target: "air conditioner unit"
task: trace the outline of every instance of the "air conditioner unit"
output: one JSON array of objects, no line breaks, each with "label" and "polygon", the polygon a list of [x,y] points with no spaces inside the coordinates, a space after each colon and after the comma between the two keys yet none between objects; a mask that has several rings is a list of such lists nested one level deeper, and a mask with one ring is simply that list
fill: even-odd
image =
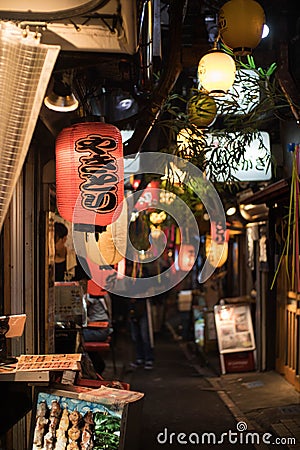
[{"label": "air conditioner unit", "polygon": [[92,0],[88,1],[78,0],[51,0],[44,3],[37,0],[29,0],[25,3],[21,0],[5,0],[0,7],[0,17],[4,20],[11,20],[17,22],[22,26],[39,26],[42,31],[42,43],[60,45],[62,51],[80,51],[133,54],[137,51],[138,41],[138,21],[136,0]]}]

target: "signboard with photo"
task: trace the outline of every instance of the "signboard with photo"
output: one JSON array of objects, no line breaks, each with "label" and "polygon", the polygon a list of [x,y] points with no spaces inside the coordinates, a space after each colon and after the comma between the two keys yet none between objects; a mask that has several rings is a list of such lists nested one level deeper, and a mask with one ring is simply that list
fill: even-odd
[{"label": "signboard with photo", "polygon": [[255,343],[252,322],[250,308],[248,304],[227,304],[223,305],[215,305],[214,310],[219,350],[221,354],[246,351],[255,350]]},{"label": "signboard with photo", "polygon": [[31,425],[29,450],[46,449],[99,449],[122,450],[129,449],[138,450],[138,442],[143,393],[102,386],[98,389],[90,389],[82,387],[70,386],[68,390],[37,387],[35,391]]}]

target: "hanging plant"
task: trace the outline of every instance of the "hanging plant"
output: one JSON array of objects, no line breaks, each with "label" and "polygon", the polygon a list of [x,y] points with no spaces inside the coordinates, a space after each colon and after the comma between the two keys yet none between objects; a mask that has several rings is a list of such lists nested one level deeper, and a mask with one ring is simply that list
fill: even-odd
[{"label": "hanging plant", "polygon": [[[217,111],[217,119],[209,126],[198,127],[195,121],[195,112],[206,121],[212,112],[212,104],[204,102],[203,92],[193,88],[186,98],[175,93],[170,95],[165,103],[163,116],[158,125],[162,128],[168,144],[160,151],[174,154],[188,160],[208,175],[211,181],[219,180],[222,174],[222,180],[228,182],[238,182],[235,176],[236,168],[242,166],[245,171],[250,164],[245,157],[246,149],[254,140],[258,140],[258,149],[260,154],[258,164],[267,171],[272,161],[270,153],[259,134],[259,130],[265,130],[278,119],[291,119],[290,106],[275,77],[276,67],[275,62],[266,68],[257,67],[253,57],[248,55],[245,61],[235,56],[237,70],[236,81],[231,91],[222,99],[218,98],[214,99]],[[213,146],[210,134],[214,136],[223,145]],[[198,105],[192,113],[188,106],[192,100],[192,105]],[[223,48],[234,57],[231,50],[223,46]],[[226,141],[225,148],[221,141]],[[203,111],[207,105],[207,111]]]},{"label": "hanging plant", "polygon": [[285,266],[289,284],[292,291],[300,292],[300,266],[299,255],[300,251],[299,246],[299,235],[300,205],[299,186],[300,178],[299,180],[300,158],[300,144],[291,144],[289,149],[292,153],[292,173],[290,190],[290,194],[288,218],[286,236],[284,245],[276,271],[272,282],[271,289],[273,288],[278,274],[285,259]]}]

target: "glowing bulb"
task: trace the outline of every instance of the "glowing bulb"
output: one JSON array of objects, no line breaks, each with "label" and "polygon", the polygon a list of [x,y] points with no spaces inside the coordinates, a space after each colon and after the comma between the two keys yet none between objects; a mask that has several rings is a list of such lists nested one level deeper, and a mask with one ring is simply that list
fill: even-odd
[{"label": "glowing bulb", "polygon": [[235,214],[236,210],[237,209],[233,206],[229,208],[228,208],[226,212],[227,217],[228,216],[231,216]]},{"label": "glowing bulb", "polygon": [[269,31],[270,31],[268,26],[269,25],[265,24],[263,25],[262,38],[262,39],[267,37],[269,35]]}]

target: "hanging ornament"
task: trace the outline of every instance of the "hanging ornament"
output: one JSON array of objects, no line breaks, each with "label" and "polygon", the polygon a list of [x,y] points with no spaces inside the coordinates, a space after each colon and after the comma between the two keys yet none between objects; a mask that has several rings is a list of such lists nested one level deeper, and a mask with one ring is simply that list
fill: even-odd
[{"label": "hanging ornament", "polygon": [[77,224],[84,224],[104,226],[109,224],[117,218],[116,213],[118,206],[122,201],[124,196],[124,175],[122,137],[119,130],[114,126],[100,122],[86,122],[74,125],[61,131],[56,142],[56,183],[57,205],[59,213],[64,219]]},{"label": "hanging ornament", "polygon": [[192,96],[189,100],[187,104],[187,112],[189,119],[191,123],[199,128],[206,128],[212,125],[215,120],[217,113],[217,108],[215,100],[210,96],[204,93],[200,93]]},{"label": "hanging ornament", "polygon": [[219,12],[218,25],[221,39],[225,45],[232,49],[235,55],[240,56],[251,54],[253,49],[258,45],[261,40],[263,32],[263,28],[265,23],[265,16],[264,11],[260,4],[253,0],[230,0],[222,6]]}]

